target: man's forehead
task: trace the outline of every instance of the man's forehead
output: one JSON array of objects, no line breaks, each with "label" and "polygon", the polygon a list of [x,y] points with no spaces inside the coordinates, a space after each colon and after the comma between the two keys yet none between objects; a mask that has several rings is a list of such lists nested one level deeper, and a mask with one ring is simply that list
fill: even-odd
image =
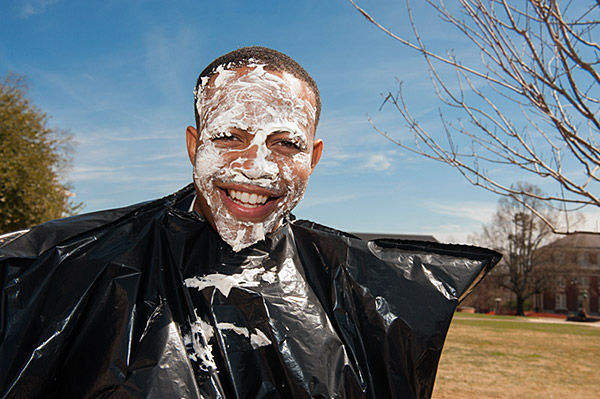
[{"label": "man's forehead", "polygon": [[[264,65],[249,65],[229,69],[222,66],[218,67],[210,78],[202,81],[200,91],[197,95],[197,107],[199,114],[204,115],[203,122],[219,121],[220,128],[236,128],[249,131],[249,126],[258,123],[267,123],[279,120],[295,121],[309,130],[305,132],[309,140],[314,138],[316,127],[316,97],[310,86],[297,77],[285,71],[271,70]],[[283,125],[280,130],[286,130]]]},{"label": "man's forehead", "polygon": [[204,92],[209,95],[218,90],[239,90],[239,84],[258,85],[262,82],[267,82],[273,84],[278,84],[288,89],[283,92],[290,96],[297,96],[298,94],[309,99],[314,106],[316,102],[316,95],[308,84],[301,79],[290,73],[285,71],[273,69],[264,64],[249,64],[249,65],[230,68],[223,66],[219,66],[211,76],[202,78],[199,90]]}]

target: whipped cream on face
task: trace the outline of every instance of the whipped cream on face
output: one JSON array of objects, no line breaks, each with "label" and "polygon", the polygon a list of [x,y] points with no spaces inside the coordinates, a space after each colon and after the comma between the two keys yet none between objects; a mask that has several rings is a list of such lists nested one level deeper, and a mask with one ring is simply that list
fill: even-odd
[{"label": "whipped cream on face", "polygon": [[[290,158],[295,168],[305,169],[310,174],[313,147],[309,145],[316,112],[312,103],[301,96],[303,83],[291,74],[283,72],[280,76],[265,70],[263,64],[252,64],[242,73],[219,66],[212,84],[209,79],[202,79],[196,94],[196,105],[200,122],[199,138],[194,167],[194,181],[203,194],[212,213],[214,222],[219,234],[236,252],[263,239],[266,233],[272,232],[301,199],[306,189],[306,182],[294,178],[294,173],[289,166]],[[230,213],[215,185],[215,182],[245,185],[276,194],[279,199],[274,210],[261,223],[239,220]],[[245,208],[257,208],[264,205],[271,198],[267,195],[249,192],[237,188],[225,190],[229,199]],[[287,140],[291,140],[301,151],[291,156],[272,152],[267,145],[268,136],[285,131]],[[215,141],[224,137],[230,137],[233,129],[249,132],[253,137],[247,148],[234,150],[217,146]],[[239,152],[240,156],[232,161],[227,161],[226,153]]]}]

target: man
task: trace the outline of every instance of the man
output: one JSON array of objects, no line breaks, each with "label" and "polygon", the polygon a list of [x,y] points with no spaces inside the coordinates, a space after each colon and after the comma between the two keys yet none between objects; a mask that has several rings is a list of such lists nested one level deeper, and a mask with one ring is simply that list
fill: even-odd
[{"label": "man", "polygon": [[194,184],[170,196],[152,202],[45,223],[30,230],[5,237],[0,252],[2,287],[0,330],[0,393],[2,398],[59,397],[252,398],[430,398],[437,364],[452,314],[460,298],[499,260],[498,253],[484,249],[417,242],[382,240],[371,242],[310,222],[293,220],[290,212],[303,195],[309,177],[319,161],[324,143],[314,137],[320,111],[319,93],[312,79],[297,63],[275,50],[255,47],[236,50],[214,61],[200,74],[195,93],[196,127],[187,127],[187,150],[194,169]]}]

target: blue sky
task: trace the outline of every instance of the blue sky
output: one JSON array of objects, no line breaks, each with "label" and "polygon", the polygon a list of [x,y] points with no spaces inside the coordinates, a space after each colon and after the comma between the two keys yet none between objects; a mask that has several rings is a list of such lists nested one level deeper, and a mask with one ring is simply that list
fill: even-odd
[{"label": "blue sky", "polygon": [[[463,241],[492,217],[498,198],[469,184],[453,169],[405,152],[372,130],[367,114],[395,137],[406,139],[411,136],[401,117],[388,106],[379,111],[383,93],[397,89],[396,78],[402,80],[412,109],[423,123],[438,121],[438,105],[422,58],[381,33],[344,0],[258,1],[225,0],[218,2],[199,1],[111,0],[84,2],[69,0],[13,0],[0,3],[0,76],[11,70],[28,76],[32,101],[50,116],[50,125],[71,130],[78,143],[69,179],[78,200],[86,203],[85,212],[116,207],[167,195],[191,182],[191,167],[185,151],[185,127],[193,123],[193,87],[198,73],[216,57],[240,46],[259,45],[275,48],[295,58],[315,78],[321,91],[323,108],[318,134],[325,142],[325,153],[310,182],[306,196],[296,210],[295,215],[348,231],[419,234],[431,234],[444,241]],[[398,33],[407,32],[406,17],[396,0],[363,0],[358,3]],[[419,5],[417,17],[438,48],[461,49],[461,37]]]}]

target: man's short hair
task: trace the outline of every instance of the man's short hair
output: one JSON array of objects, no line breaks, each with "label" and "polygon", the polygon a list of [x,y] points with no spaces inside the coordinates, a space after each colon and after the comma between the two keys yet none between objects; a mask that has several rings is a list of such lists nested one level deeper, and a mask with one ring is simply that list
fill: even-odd
[{"label": "man's short hair", "polygon": [[[264,64],[267,70],[289,73],[307,84],[314,93],[316,105],[315,122],[318,123],[321,109],[321,104],[320,93],[314,80],[303,67],[290,57],[278,51],[269,48],[257,46],[245,47],[232,51],[217,58],[208,65],[200,74],[197,80],[195,90],[195,99],[196,101],[202,90],[202,84],[203,78],[211,78],[215,73],[220,65],[229,70],[246,66],[257,63]],[[195,100],[194,105],[196,126],[199,130],[199,115]]]}]

